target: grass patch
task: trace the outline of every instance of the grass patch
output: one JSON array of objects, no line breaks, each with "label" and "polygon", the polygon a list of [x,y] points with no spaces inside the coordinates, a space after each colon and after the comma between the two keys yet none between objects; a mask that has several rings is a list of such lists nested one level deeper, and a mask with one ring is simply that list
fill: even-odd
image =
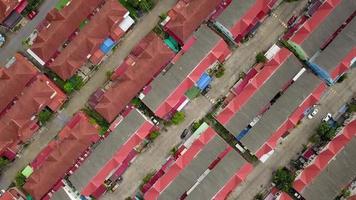
[{"label": "grass patch", "polygon": [[83,20],[79,26],[79,29],[82,30],[89,22],[88,18],[87,20],[86,18],[84,21]]},{"label": "grass patch", "polygon": [[64,8],[70,0],[59,0],[55,7],[57,10],[60,10]]}]

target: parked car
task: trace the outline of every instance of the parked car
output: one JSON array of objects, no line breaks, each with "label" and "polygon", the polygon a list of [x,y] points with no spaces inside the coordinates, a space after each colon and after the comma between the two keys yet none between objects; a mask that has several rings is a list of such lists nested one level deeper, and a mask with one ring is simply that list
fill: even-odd
[{"label": "parked car", "polygon": [[328,122],[332,117],[332,114],[330,113],[328,113],[323,119],[324,122]]},{"label": "parked car", "polygon": [[32,11],[26,16],[31,20],[37,16],[38,12],[33,10],[34,11]]},{"label": "parked car", "polygon": [[187,129],[185,129],[180,136],[181,139],[183,139],[188,135],[190,131]]},{"label": "parked car", "polygon": [[6,38],[5,40],[4,34],[3,36],[0,32],[0,47],[1,47],[5,44]]},{"label": "parked car", "polygon": [[294,15],[288,20],[287,25],[288,23],[288,27],[291,27],[295,22],[297,19],[297,17],[298,16]]},{"label": "parked car", "polygon": [[318,109],[317,108],[313,108],[315,109],[308,115],[308,119],[310,119],[314,118],[314,116],[318,113]]}]

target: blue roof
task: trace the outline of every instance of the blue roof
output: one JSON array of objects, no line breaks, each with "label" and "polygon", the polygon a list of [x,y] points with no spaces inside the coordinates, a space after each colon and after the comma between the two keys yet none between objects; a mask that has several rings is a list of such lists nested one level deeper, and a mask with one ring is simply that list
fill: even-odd
[{"label": "blue roof", "polygon": [[212,79],[205,71],[200,78],[197,82],[197,84],[196,82],[198,88],[201,90],[203,90],[211,83]]},{"label": "blue roof", "polygon": [[115,43],[112,39],[108,38],[102,43],[101,47],[100,45],[100,50],[104,53],[106,54],[111,50]]},{"label": "blue roof", "polygon": [[306,61],[307,66],[311,69],[314,73],[315,74],[325,82],[328,86],[332,86],[334,84],[334,80],[332,79],[330,75],[325,69],[314,63],[312,63],[308,61]]}]

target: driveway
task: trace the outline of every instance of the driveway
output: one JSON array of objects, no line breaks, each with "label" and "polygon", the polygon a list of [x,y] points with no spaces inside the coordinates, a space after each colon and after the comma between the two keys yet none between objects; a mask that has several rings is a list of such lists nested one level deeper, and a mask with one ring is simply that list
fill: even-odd
[{"label": "driveway", "polygon": [[73,95],[64,109],[52,120],[35,136],[34,140],[23,152],[18,159],[17,159],[5,170],[0,178],[0,189],[7,188],[14,179],[17,172],[26,166],[29,162],[33,160],[36,156],[57,134],[63,127],[68,119],[85,105],[90,95],[97,89],[102,86],[107,80],[106,72],[114,70],[123,60],[129,53],[134,46],[145,36],[151,31],[158,22],[160,14],[168,11],[175,4],[176,0],[165,0],[157,3],[154,9],[140,20],[131,31],[127,34],[113,54],[105,61],[94,75],[81,90]]},{"label": "driveway", "polygon": [[23,39],[28,37],[33,31],[40,22],[45,18],[47,14],[51,9],[55,7],[55,6],[59,0],[45,0],[39,9],[39,11],[37,15],[34,19],[30,21],[16,33],[10,33],[9,39],[11,39],[5,43],[7,44],[1,48],[0,49],[0,66],[3,66],[16,52],[24,50],[22,44]]},{"label": "driveway", "polygon": [[338,111],[340,107],[356,95],[356,84],[354,84],[356,80],[356,71],[355,69],[350,73],[348,74],[348,78],[341,83],[339,83],[329,89],[324,97],[320,100],[319,111],[315,118],[311,119],[304,119],[301,124],[294,129],[283,141],[276,149],[273,155],[264,163],[257,164],[257,166],[248,177],[246,181],[242,184],[234,191],[230,195],[229,199],[248,200],[253,199],[255,195],[270,186],[272,178],[272,172],[280,167],[288,165],[288,164],[292,158],[296,157],[297,153],[303,149],[303,144],[307,144],[310,137],[315,133],[314,131],[320,123],[323,117],[325,117],[327,113],[334,113]]}]

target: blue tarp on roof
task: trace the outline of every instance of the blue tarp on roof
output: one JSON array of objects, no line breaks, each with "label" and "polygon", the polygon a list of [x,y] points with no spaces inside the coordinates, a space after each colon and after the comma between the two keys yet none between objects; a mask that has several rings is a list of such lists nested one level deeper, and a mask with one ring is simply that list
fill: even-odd
[{"label": "blue tarp on roof", "polygon": [[102,44],[100,47],[100,50],[105,54],[106,54],[111,50],[114,45],[115,44],[113,40],[109,38],[107,38]]},{"label": "blue tarp on roof", "polygon": [[197,84],[196,82],[198,88],[201,90],[203,90],[211,83],[212,79],[205,71],[200,78],[197,82]]}]

